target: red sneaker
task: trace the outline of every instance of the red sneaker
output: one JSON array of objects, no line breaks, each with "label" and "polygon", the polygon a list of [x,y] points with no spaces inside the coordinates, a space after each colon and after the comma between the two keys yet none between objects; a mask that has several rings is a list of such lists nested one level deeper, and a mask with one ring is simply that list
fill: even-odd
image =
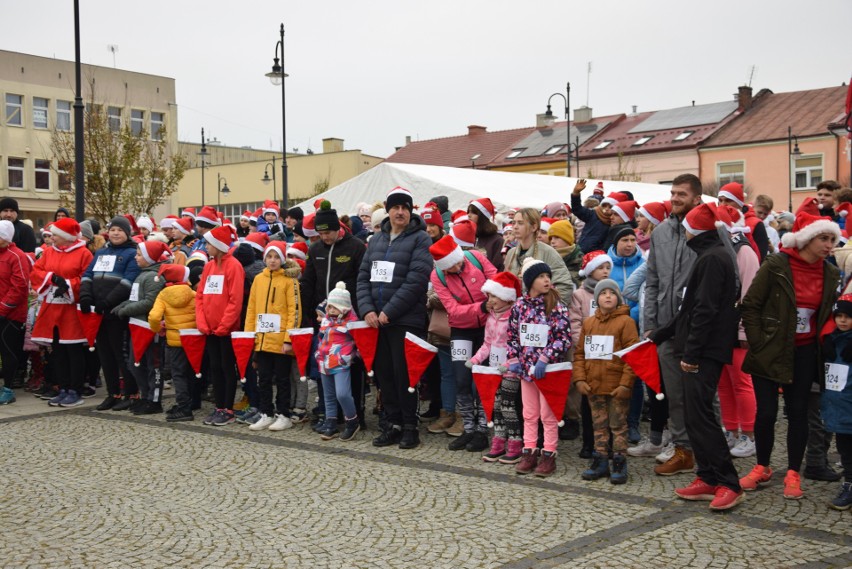
[{"label": "red sneaker", "polygon": [[799,473],[789,469],[784,479],[784,489],[783,496],[787,499],[801,499],[803,496],[803,492],[801,488],[801,481]]},{"label": "red sneaker", "polygon": [[706,483],[701,479],[697,477],[694,481],[687,486],[682,488],[678,488],[674,491],[677,496],[685,500],[698,501],[704,500],[708,501],[713,500],[718,487]]},{"label": "red sneaker", "polygon": [[741,490],[737,492],[725,486],[719,486],[716,490],[715,496],[709,506],[710,509],[716,511],[721,511],[730,509],[734,507],[744,500],[745,496],[744,491]]},{"label": "red sneaker", "polygon": [[744,491],[754,491],[757,487],[770,481],[772,475],[772,471],[769,467],[765,467],[758,464],[745,476],[740,479],[740,484]]}]

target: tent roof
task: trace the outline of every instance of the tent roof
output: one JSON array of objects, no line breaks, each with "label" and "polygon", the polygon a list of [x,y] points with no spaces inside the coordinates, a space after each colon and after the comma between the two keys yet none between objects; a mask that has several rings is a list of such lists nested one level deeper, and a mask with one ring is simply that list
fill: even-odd
[{"label": "tent roof", "polygon": [[[374,203],[383,202],[387,193],[396,186],[401,186],[411,191],[415,205],[422,206],[434,196],[443,195],[448,197],[450,210],[465,209],[471,200],[489,196],[498,211],[520,206],[540,207],[555,201],[570,202],[570,195],[578,179],[545,175],[436,166],[393,163],[382,163],[364,173],[297,205],[307,213],[314,211],[313,203],[319,198],[329,200],[339,215],[355,213],[358,202]],[[606,195],[614,191],[631,191],[640,204],[669,199],[670,185],[603,180]],[[590,195],[598,180],[589,179],[583,197]]]}]

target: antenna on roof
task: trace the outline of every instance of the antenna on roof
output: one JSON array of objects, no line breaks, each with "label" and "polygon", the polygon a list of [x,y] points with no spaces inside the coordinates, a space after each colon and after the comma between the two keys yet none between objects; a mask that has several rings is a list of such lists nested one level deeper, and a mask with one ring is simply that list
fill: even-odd
[{"label": "antenna on roof", "polygon": [[115,44],[108,44],[107,49],[108,51],[112,53],[113,59],[113,63],[114,69],[116,66],[116,59],[115,55],[119,48],[119,46]]},{"label": "antenna on roof", "polygon": [[751,88],[754,77],[756,74],[756,69],[757,69],[756,65],[752,65],[750,71],[748,83],[747,84],[749,88],[750,86]]},{"label": "antenna on roof", "polygon": [[586,102],[585,106],[589,108],[589,95],[590,79],[590,75],[592,71],[592,63],[590,60],[587,64],[587,85]]}]

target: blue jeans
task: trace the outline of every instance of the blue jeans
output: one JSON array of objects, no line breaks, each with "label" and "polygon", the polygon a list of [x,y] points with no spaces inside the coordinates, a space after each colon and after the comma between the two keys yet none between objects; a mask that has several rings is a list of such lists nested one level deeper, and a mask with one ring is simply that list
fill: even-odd
[{"label": "blue jeans", "polygon": [[325,407],[326,419],[337,419],[337,407],[338,401],[343,411],[345,419],[351,419],[357,417],[357,414],[351,389],[350,370],[347,369],[338,371],[335,375],[321,374]]},{"label": "blue jeans", "polygon": [[456,387],[450,350],[450,346],[438,346],[438,354],[441,376],[440,389],[442,404],[442,408],[449,413],[455,412],[456,404]]},{"label": "blue jeans", "polygon": [[638,378],[635,379],[632,392],[627,420],[628,427],[630,427],[638,429],[644,404],[644,383]]}]

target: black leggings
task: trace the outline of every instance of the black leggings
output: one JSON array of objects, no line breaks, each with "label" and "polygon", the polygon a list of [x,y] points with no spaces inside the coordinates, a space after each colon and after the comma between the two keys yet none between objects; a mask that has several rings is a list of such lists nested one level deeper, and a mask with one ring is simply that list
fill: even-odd
[{"label": "black leggings", "polygon": [[24,337],[24,324],[16,321],[4,318],[0,320],[0,361],[2,361],[2,370],[5,387],[11,389],[20,364]]},{"label": "black leggings", "polygon": [[835,438],[836,445],[841,457],[841,461],[844,471],[845,482],[849,482],[852,483],[852,434],[836,433]]},{"label": "black leggings", "polygon": [[812,384],[816,379],[817,352],[815,343],[795,348],[794,357],[793,382],[789,384],[782,384],[756,375],[752,377],[757,407],[754,431],[756,448],[757,464],[768,467],[773,449],[778,408],[778,388],[782,389],[788,420],[787,438],[788,470],[800,471],[808,439],[808,401]]},{"label": "black leggings", "polygon": [[208,335],[206,343],[206,350],[210,359],[209,371],[210,382],[213,386],[214,402],[217,409],[233,410],[234,401],[238,380],[236,366],[236,361],[230,336],[224,336]]}]

